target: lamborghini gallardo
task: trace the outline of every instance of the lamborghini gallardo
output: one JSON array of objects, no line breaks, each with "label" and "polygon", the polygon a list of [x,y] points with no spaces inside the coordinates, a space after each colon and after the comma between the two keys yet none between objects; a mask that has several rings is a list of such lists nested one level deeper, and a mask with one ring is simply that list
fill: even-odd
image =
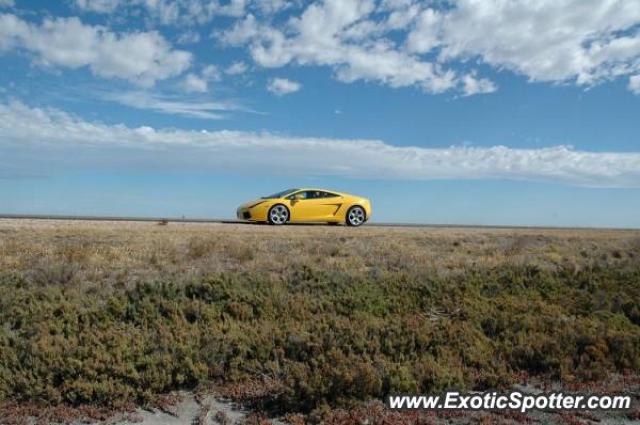
[{"label": "lamborghini gallardo", "polygon": [[286,190],[245,203],[237,209],[237,219],[255,222],[265,222],[275,225],[282,225],[287,223],[306,222],[324,222],[334,224],[346,224],[350,226],[359,226],[366,222],[371,216],[371,204],[369,200],[363,197],[344,193],[321,189],[296,188]]}]

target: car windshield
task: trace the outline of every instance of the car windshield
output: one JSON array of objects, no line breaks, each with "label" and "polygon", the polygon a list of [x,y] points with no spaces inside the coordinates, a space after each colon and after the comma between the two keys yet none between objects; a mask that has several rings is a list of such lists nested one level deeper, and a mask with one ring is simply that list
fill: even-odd
[{"label": "car windshield", "polygon": [[263,197],[260,199],[270,199],[281,198],[289,194],[298,190],[300,190],[296,188],[292,189],[289,189],[276,193],[275,194]]}]

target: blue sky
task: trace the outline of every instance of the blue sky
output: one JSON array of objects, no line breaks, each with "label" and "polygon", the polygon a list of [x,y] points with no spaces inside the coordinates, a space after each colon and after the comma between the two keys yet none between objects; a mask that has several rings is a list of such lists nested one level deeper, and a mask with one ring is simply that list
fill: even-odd
[{"label": "blue sky", "polygon": [[305,1],[257,0],[70,0],[55,2],[0,0],[0,209],[0,213],[74,214],[209,217],[232,218],[238,203],[288,187],[310,186],[355,192],[373,199],[374,220],[428,223],[640,227],[640,149],[638,144],[640,95],[640,3],[634,0],[483,1],[347,0]]}]

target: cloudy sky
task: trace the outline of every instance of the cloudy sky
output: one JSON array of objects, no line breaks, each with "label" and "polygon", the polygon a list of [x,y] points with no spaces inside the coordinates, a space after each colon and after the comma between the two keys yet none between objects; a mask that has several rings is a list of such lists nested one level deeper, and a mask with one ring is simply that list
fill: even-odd
[{"label": "cloudy sky", "polygon": [[206,217],[233,217],[237,203],[289,187],[312,186],[354,192],[371,197],[377,221],[444,223],[640,227],[640,2],[636,0],[420,0],[62,0],[58,2],[0,0],[0,213],[77,214]]}]

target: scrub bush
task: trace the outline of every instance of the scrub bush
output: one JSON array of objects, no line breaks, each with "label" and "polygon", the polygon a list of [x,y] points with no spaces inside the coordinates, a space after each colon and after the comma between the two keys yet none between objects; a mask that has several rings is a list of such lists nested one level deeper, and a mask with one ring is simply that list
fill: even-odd
[{"label": "scrub bush", "polygon": [[455,277],[387,275],[377,280],[303,267],[293,269],[288,277],[266,279],[258,273],[227,273],[182,283],[167,281],[139,283],[130,288],[86,291],[65,281],[47,285],[21,274],[5,275],[0,282],[0,397],[5,400],[117,407],[131,402],[146,403],[158,394],[213,382],[232,383],[269,377],[282,385],[267,403],[278,410],[308,412],[325,404],[339,406],[396,392],[433,392],[448,388],[481,389],[512,385],[515,371],[567,380],[598,380],[610,373],[640,370],[640,328],[637,323],[637,305],[628,305],[640,299],[639,268],[566,270],[546,271],[522,265],[482,270],[471,269]]}]

